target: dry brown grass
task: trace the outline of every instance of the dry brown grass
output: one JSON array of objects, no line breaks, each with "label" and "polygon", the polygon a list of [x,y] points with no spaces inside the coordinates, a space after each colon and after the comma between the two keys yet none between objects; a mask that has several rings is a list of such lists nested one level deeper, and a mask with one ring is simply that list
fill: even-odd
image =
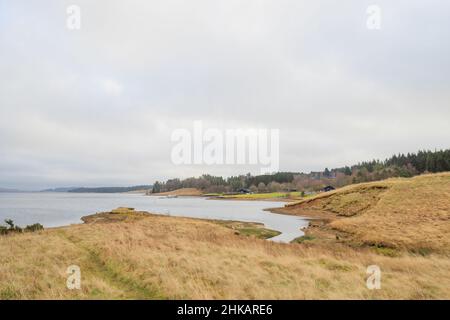
[{"label": "dry brown grass", "polygon": [[328,219],[328,223],[323,226],[324,231],[334,232],[348,240],[365,245],[372,245],[400,249],[405,249],[422,253],[433,251],[450,252],[450,172],[441,174],[423,175],[408,179],[391,179],[384,181],[349,186],[333,192],[323,194],[295,204],[290,204],[280,211],[289,214],[312,216]]},{"label": "dry brown grass", "polygon": [[200,196],[204,193],[200,190],[195,188],[180,188],[182,189],[173,190],[173,191],[164,192],[152,194],[150,195],[154,196]]},{"label": "dry brown grass", "polygon": [[[450,298],[450,260],[445,256],[432,254],[428,257],[405,255],[393,258],[338,245],[332,247],[277,243],[235,235],[234,231],[213,223],[199,220],[159,216],[142,216],[115,223],[96,223],[43,231],[38,233],[7,236],[0,238],[0,297],[25,299],[98,298],[174,298],[205,299],[209,298],[254,299],[328,299],[333,298],[342,299],[353,298],[360,299],[397,298],[401,299]],[[368,290],[365,285],[366,267],[372,264],[380,265],[383,274],[381,290]],[[82,290],[68,290],[65,286],[67,267],[73,264],[80,265],[82,274]]]},{"label": "dry brown grass", "polygon": [[[143,298],[147,299],[176,298],[201,299],[405,299],[450,299],[450,258],[448,250],[449,173],[408,179],[398,179],[346,188],[347,192],[357,187],[369,190],[371,200],[362,196],[363,206],[359,202],[359,196],[349,194],[320,195],[319,199],[330,199],[322,204],[334,211],[315,208],[314,201],[309,201],[308,212],[316,211],[331,217],[330,224],[318,221],[313,233],[324,241],[306,241],[301,244],[283,244],[237,235],[234,229],[209,221],[142,214],[114,214],[115,223],[105,223],[103,218],[88,219],[88,224],[46,230],[35,233],[17,234],[0,237],[0,298],[36,299]],[[351,234],[352,241],[361,241],[366,244],[382,242],[408,249],[395,251],[393,255],[385,248],[373,249],[367,246],[348,246],[347,241],[335,240],[333,232]],[[81,266],[82,290],[69,290],[65,287],[67,266],[75,264]],[[366,286],[366,267],[374,263],[382,270],[382,290],[369,290]],[[378,184],[388,187],[374,193],[370,186]],[[411,251],[423,248],[430,248],[425,256]]]}]

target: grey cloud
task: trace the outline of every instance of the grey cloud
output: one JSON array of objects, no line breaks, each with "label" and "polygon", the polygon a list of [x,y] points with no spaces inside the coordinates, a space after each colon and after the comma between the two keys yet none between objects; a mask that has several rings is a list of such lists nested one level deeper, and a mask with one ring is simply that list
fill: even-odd
[{"label": "grey cloud", "polygon": [[[176,128],[191,128],[193,120],[203,120],[207,126],[225,129],[239,127],[280,128],[280,170],[308,171],[349,164],[375,157],[382,158],[394,153],[448,147],[450,110],[450,47],[449,43],[450,23],[446,15],[450,6],[447,1],[377,1],[383,12],[382,30],[370,31],[365,28],[367,1],[245,1],[118,1],[40,1],[0,1],[0,186],[31,188],[68,185],[112,185],[150,183],[155,179],[211,173],[227,175],[259,170],[250,167],[174,166],[170,159],[170,134]],[[82,12],[82,29],[71,32],[65,28],[66,8],[70,3],[80,5]]]}]

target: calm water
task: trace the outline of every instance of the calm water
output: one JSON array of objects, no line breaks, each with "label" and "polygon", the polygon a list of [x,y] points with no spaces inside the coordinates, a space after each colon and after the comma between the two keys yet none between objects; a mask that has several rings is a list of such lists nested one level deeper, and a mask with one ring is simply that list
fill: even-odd
[{"label": "calm water", "polygon": [[299,227],[307,226],[308,222],[301,217],[273,214],[262,209],[266,208],[284,206],[284,202],[246,201],[209,200],[203,198],[190,197],[168,198],[153,197],[136,194],[87,194],[65,193],[0,193],[0,223],[7,219],[13,219],[17,225],[22,226],[39,222],[46,227],[53,227],[79,223],[82,216],[104,211],[108,211],[120,206],[131,207],[136,209],[155,213],[198,218],[233,220],[262,223],[268,228],[283,232],[278,236],[271,240],[287,242],[304,234]]}]

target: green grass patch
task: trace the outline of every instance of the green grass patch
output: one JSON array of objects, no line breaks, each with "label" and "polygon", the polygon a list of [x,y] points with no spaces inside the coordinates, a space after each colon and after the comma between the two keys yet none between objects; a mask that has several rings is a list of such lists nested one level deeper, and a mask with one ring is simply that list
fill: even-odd
[{"label": "green grass patch", "polygon": [[414,253],[412,254],[417,254],[424,257],[429,255],[434,251],[431,248],[421,247],[418,248],[410,249],[410,252]]},{"label": "green grass patch", "polygon": [[227,195],[223,195],[222,198],[241,199],[261,199],[282,198],[296,198],[301,197],[301,192],[274,192],[270,193],[253,193],[247,194]]},{"label": "green grass patch", "polygon": [[301,236],[296,238],[291,241],[291,243],[302,243],[306,241],[310,241],[315,239],[315,237],[308,235],[303,235],[305,236]]},{"label": "green grass patch", "polygon": [[125,292],[127,298],[138,299],[164,299],[164,296],[160,294],[156,288],[150,288],[140,283],[135,279],[128,277],[124,271],[120,271],[119,266],[117,266],[111,261],[106,261],[102,259],[98,251],[90,249],[87,249],[89,257],[95,272],[102,275],[102,278],[108,281]]},{"label": "green grass patch", "polygon": [[396,249],[387,247],[377,247],[377,246],[373,248],[376,253],[382,255],[390,257],[395,257],[399,256],[399,252]]},{"label": "green grass patch", "polygon": [[210,220],[210,221],[230,229],[235,230],[236,235],[242,235],[246,236],[255,237],[259,239],[268,239],[276,236],[282,233],[275,230],[264,228],[264,225],[260,223],[250,222],[246,222],[227,220]]},{"label": "green grass patch", "polygon": [[240,235],[255,237],[261,239],[268,239],[276,236],[280,234],[281,234],[281,232],[274,230],[263,228],[259,228],[246,227],[238,229],[237,230]]},{"label": "green grass patch", "polygon": [[20,299],[20,292],[17,290],[11,287],[7,287],[1,290],[0,291],[0,299],[3,300],[11,300]]},{"label": "green grass patch", "polygon": [[[88,259],[86,265],[82,266],[83,270],[87,269],[87,272],[94,276],[104,280],[123,292],[121,299],[167,299],[158,289],[156,285],[150,284],[146,285],[131,276],[123,269],[124,265],[122,265],[118,262],[110,259],[106,259],[102,257],[101,250],[91,248],[88,246],[83,244],[83,240],[72,235],[68,235],[64,230],[59,230],[58,235],[67,240],[85,252]],[[90,293],[91,295],[95,296],[102,293],[98,289]]]}]

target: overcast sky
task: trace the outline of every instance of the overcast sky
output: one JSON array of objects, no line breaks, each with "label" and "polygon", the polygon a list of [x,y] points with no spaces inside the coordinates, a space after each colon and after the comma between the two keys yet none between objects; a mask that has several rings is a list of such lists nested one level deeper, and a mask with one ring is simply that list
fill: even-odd
[{"label": "overcast sky", "polygon": [[[202,120],[205,126],[224,130],[230,128],[255,128],[280,129],[280,170],[293,171],[321,170],[376,158],[384,159],[394,153],[450,147],[450,2],[446,0],[346,1],[257,0],[131,1],[92,0],[50,1],[0,0],[0,186],[28,189],[64,186],[132,185],[206,173],[226,175],[260,171],[255,168],[235,166],[176,166],[171,161],[171,133],[178,128],[192,129],[193,121]],[[369,30],[366,25],[368,5],[377,4],[382,10],[381,30]],[[81,30],[68,30],[66,8],[72,4],[81,7]]]}]

